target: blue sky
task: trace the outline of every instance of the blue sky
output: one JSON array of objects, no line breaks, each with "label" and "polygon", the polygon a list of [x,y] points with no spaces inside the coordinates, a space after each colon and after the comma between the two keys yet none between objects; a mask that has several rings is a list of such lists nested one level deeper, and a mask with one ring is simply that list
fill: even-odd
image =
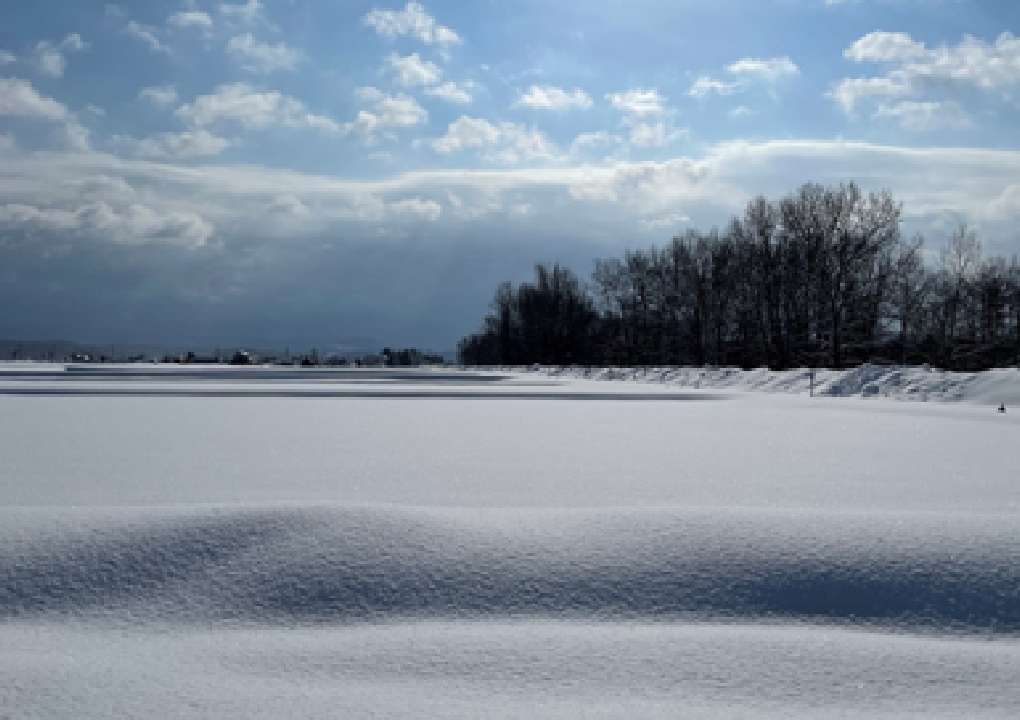
[{"label": "blue sky", "polygon": [[294,0],[102,2],[49,0],[5,5],[0,18],[0,336],[117,342],[332,343],[355,339],[447,349],[476,325],[498,280],[525,278],[536,261],[564,260],[585,276],[593,259],[665,241],[686,227],[722,224],[756,194],[778,197],[806,182],[857,182],[869,190],[890,189],[904,204],[905,232],[923,232],[934,251],[958,222],[970,222],[992,254],[1020,251],[1020,137],[1020,5],[988,0],[813,0],[428,2]]}]

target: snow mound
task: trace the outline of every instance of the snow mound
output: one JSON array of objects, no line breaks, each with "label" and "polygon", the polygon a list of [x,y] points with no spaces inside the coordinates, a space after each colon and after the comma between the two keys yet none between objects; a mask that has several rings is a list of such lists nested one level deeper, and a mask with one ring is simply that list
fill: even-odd
[{"label": "snow mound", "polygon": [[95,616],[143,620],[229,620],[278,623],[402,619],[531,617],[647,620],[698,617],[746,621],[773,620],[1020,635],[1020,527],[1008,516],[690,510],[488,511],[374,509],[244,510],[6,511],[0,523],[0,618]]},{"label": "snow mound", "polygon": [[1020,371],[1016,368],[1000,369],[974,373],[949,372],[924,366],[912,367],[865,364],[849,370],[813,370],[806,368],[778,371],[761,368],[753,370],[707,366],[702,368],[681,367],[647,368],[522,368],[518,371],[540,373],[552,377],[609,381],[632,381],[663,384],[685,388],[808,394],[813,384],[815,395],[834,397],[887,397],[902,400],[956,402],[960,401],[984,404],[1020,405]]}]

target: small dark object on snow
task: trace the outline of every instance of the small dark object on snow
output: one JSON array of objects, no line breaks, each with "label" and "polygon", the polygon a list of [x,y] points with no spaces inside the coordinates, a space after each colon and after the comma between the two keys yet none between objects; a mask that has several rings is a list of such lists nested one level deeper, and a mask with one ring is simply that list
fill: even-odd
[{"label": "small dark object on snow", "polygon": [[1006,411],[1004,404],[1000,404],[999,409],[998,407],[998,412],[1004,414]]}]

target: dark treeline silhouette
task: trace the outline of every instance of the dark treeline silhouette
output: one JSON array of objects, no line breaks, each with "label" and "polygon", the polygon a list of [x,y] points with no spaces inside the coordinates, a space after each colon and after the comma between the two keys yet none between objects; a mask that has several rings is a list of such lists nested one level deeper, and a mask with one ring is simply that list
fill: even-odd
[{"label": "dark treeline silhouette", "polygon": [[458,346],[460,362],[473,365],[731,365],[780,369],[801,366],[842,368],[866,362],[920,364],[970,370],[1017,364],[1020,357],[1020,267],[1016,259],[983,258],[978,238],[963,225],[954,232],[934,263],[924,262],[922,237],[901,236],[901,207],[888,192],[865,194],[854,183],[833,188],[810,184],[780,200],[752,199],[742,218],[734,217],[725,229],[706,232],[691,229],[662,248],[626,252],[623,257],[598,261],[588,284],[560,265],[538,266],[534,282],[500,285],[480,331],[463,339]]}]

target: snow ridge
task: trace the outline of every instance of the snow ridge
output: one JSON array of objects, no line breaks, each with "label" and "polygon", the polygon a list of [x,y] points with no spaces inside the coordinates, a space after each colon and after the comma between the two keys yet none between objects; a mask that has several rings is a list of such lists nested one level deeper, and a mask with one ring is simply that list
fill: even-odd
[{"label": "snow ridge", "polygon": [[888,514],[696,510],[488,511],[365,508],[353,509],[46,511],[6,511],[0,526],[0,619],[65,616],[293,623],[417,618],[524,617],[611,619],[713,618],[740,621],[782,620],[1020,636],[1020,529],[1009,516],[892,513]]},{"label": "snow ridge", "polygon": [[563,368],[530,367],[517,370],[553,377],[607,381],[616,380],[656,383],[685,388],[808,394],[813,382],[815,395],[834,397],[886,397],[901,400],[1019,404],[1020,400],[1020,372],[1016,367],[975,373],[950,372],[925,366],[884,366],[864,364],[848,370],[837,370],[801,368],[783,371],[773,371],[766,368],[745,371],[737,368],[717,367]]}]

